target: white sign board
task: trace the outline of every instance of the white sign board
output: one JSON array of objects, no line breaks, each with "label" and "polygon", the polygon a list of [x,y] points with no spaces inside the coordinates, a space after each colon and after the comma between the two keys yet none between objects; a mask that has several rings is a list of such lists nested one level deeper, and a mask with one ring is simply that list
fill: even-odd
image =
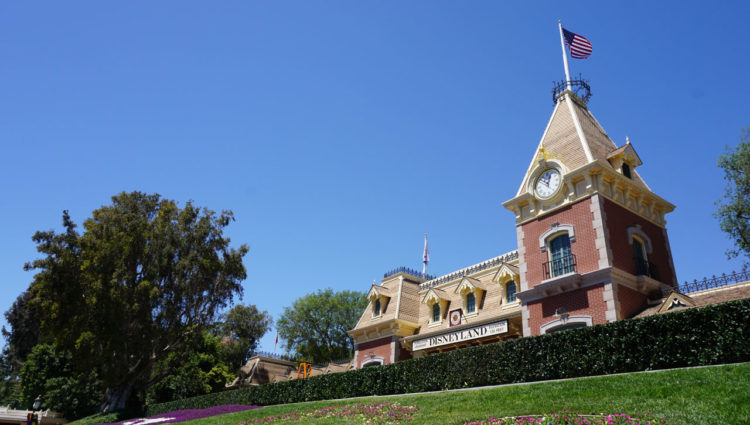
[{"label": "white sign board", "polygon": [[506,333],[508,330],[508,321],[505,319],[500,321],[489,323],[455,331],[445,333],[421,339],[414,340],[412,347],[412,351],[416,351],[475,339]]}]

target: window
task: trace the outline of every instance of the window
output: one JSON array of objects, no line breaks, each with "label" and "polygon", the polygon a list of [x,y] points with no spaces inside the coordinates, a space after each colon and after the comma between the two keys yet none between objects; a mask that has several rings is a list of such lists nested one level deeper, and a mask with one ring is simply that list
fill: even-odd
[{"label": "window", "polygon": [[565,325],[553,328],[548,330],[546,333],[553,333],[573,329],[584,327],[588,326],[587,325],[586,323],[573,323],[571,324]]},{"label": "window", "polygon": [[644,244],[637,237],[633,237],[633,244],[632,242],[634,257],[637,261],[644,261],[646,260],[646,256],[644,248]]},{"label": "window", "polygon": [[471,292],[467,294],[466,299],[466,308],[467,314],[471,314],[476,312],[476,299],[474,293]]},{"label": "window", "polygon": [[377,298],[373,306],[373,316],[380,316],[381,312],[381,302],[380,298]]},{"label": "window", "polygon": [[514,281],[510,280],[506,285],[506,302],[511,303],[516,301],[516,285]]},{"label": "window", "polygon": [[623,175],[628,178],[632,179],[631,171],[630,167],[627,163],[623,163],[621,169]]},{"label": "window", "polygon": [[642,275],[651,276],[650,265],[647,258],[646,252],[645,245],[642,240],[635,236],[634,235],[632,239],[633,257],[635,262],[636,268],[636,275]]},{"label": "window", "polygon": [[432,307],[432,321],[435,323],[440,322],[440,306],[438,302],[435,302]]},{"label": "window", "polygon": [[576,271],[575,270],[575,261],[571,251],[570,240],[567,233],[563,233],[551,240],[549,249],[550,255],[550,260],[551,277],[559,276]]}]

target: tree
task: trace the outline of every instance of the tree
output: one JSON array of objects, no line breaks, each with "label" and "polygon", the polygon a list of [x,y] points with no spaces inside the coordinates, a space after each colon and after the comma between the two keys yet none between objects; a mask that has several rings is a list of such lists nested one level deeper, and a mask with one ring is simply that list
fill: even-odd
[{"label": "tree", "polygon": [[218,215],[208,209],[195,207],[190,201],[182,209],[173,201],[138,192],[122,193],[112,198],[112,204],[95,210],[84,223],[84,233],[79,235],[66,210],[63,214],[64,233],[37,232],[33,238],[44,257],[27,264],[26,269],[38,271],[30,286],[34,311],[40,319],[42,334],[47,336],[60,351],[70,353],[78,371],[96,371],[106,391],[100,409],[105,412],[122,408],[134,392],[144,390],[164,378],[170,371],[152,375],[153,365],[173,353],[183,352],[202,337],[202,331],[210,325],[218,312],[243,291],[240,283],[247,275],[241,260],[248,250],[245,244],[234,250],[222,231],[233,219],[232,212],[225,211]]},{"label": "tree", "polygon": [[70,353],[57,350],[53,345],[40,344],[35,346],[24,363],[21,373],[20,397],[22,406],[29,409],[37,397],[41,398],[43,408],[63,413],[65,417],[72,419],[82,417],[95,412],[101,400],[101,384],[98,380],[95,372],[79,373],[72,366],[72,357]]},{"label": "tree", "polygon": [[187,356],[174,352],[155,365],[153,373],[157,375],[168,371],[167,377],[149,388],[147,392],[146,403],[151,404],[164,402],[221,391],[235,376],[229,372],[229,366],[221,360],[222,348],[219,338],[205,331],[200,339]]},{"label": "tree", "polygon": [[367,304],[365,293],[353,291],[335,292],[329,288],[301,297],[294,301],[291,307],[285,307],[284,311],[277,324],[279,334],[286,343],[287,350],[295,351],[301,359],[314,363],[321,363],[347,357],[353,355],[354,347],[353,339],[347,334],[356,324]]},{"label": "tree", "polygon": [[248,360],[250,356],[257,348],[259,341],[270,329],[273,324],[273,320],[267,311],[259,311],[255,305],[246,305],[238,304],[222,317],[222,321],[219,325],[219,330],[220,334],[227,337],[224,343],[226,358],[231,367],[235,370],[239,369]]},{"label": "tree", "polygon": [[20,370],[17,372],[14,371],[14,367],[11,360],[8,346],[6,346],[0,354],[0,406],[8,406],[15,408],[20,403],[19,396],[19,378]]},{"label": "tree", "polygon": [[40,325],[38,317],[31,310],[30,302],[31,300],[31,293],[26,291],[19,295],[9,310],[5,314],[5,318],[11,330],[2,327],[2,334],[5,338],[7,343],[2,355],[3,371],[3,376],[11,383],[20,373],[21,368],[25,360],[39,340],[39,329]]},{"label": "tree", "polygon": [[718,164],[724,170],[727,183],[723,199],[717,202],[718,209],[715,215],[719,220],[721,229],[728,234],[735,244],[735,248],[726,252],[730,258],[743,254],[750,259],[750,127],[746,127],[741,134],[741,141],[734,150],[727,149],[726,154],[719,157]]}]

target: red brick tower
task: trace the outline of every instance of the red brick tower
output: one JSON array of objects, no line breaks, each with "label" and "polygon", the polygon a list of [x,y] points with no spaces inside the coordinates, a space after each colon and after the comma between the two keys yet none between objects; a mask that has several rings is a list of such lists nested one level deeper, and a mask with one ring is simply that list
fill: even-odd
[{"label": "red brick tower", "polygon": [[576,327],[594,325],[628,318],[647,305],[649,297],[657,298],[678,285],[663,216],[675,207],[652,192],[635,169],[642,163],[630,141],[618,148],[586,107],[586,103],[569,90],[558,95],[554,111],[516,196],[502,205],[515,213],[516,220],[521,287],[516,296],[522,301],[523,336],[536,335]]}]

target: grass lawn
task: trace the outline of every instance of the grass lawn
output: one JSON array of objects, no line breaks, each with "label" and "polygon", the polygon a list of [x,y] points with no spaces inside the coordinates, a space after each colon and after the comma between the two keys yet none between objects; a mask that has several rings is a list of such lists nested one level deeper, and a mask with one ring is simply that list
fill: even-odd
[{"label": "grass lawn", "polygon": [[[495,388],[401,396],[378,397],[269,406],[258,409],[185,422],[182,424],[237,424],[246,419],[263,417],[336,405],[362,402],[383,401],[405,405],[416,405],[419,409],[413,421],[407,423],[417,425],[462,424],[467,420],[483,419],[488,413],[497,417],[552,413],[566,409],[584,414],[649,412],[668,421],[669,425],[718,424],[750,424],[750,363],[732,365],[575,379],[565,381],[508,386]],[[318,425],[351,424],[351,419],[332,418],[307,419],[303,422]]]}]

